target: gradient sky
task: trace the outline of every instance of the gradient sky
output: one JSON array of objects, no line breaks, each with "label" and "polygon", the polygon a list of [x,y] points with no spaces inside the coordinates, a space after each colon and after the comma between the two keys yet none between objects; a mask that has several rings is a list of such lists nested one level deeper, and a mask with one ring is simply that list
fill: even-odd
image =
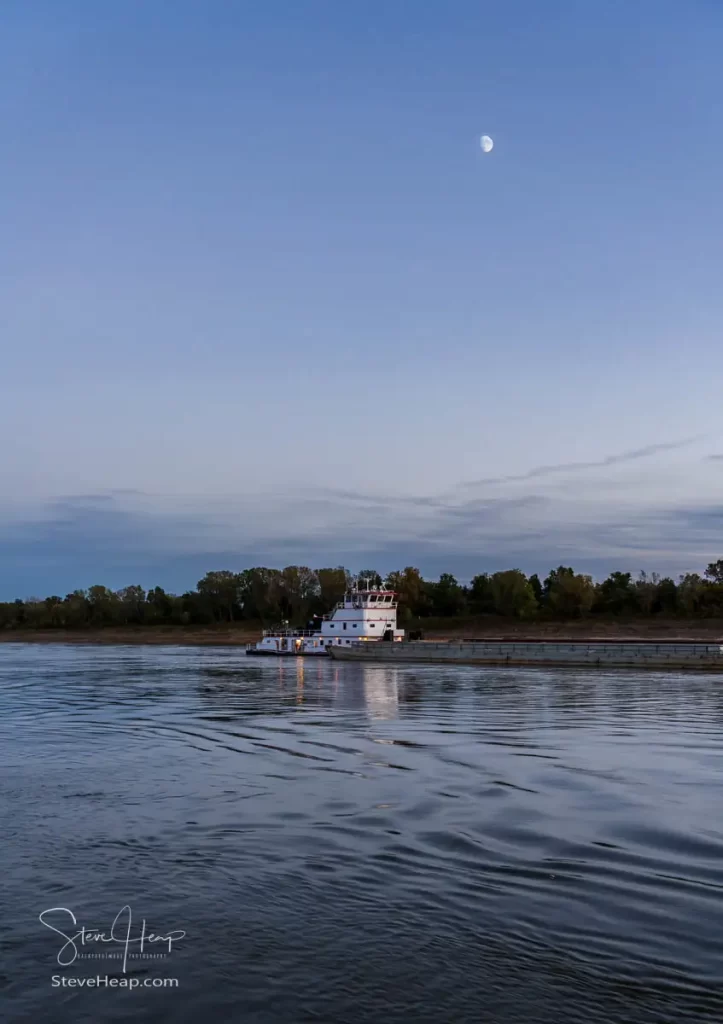
[{"label": "gradient sky", "polygon": [[[108,5],[89,0],[5,0],[0,15],[0,431],[0,598],[65,591],[97,582],[189,588],[209,568],[295,562],[389,569],[412,562],[432,576],[449,567],[461,577],[512,565],[539,572],[563,561],[595,574],[614,568],[685,572],[723,554],[723,349],[723,5],[717,0],[449,0],[445,3],[137,0]],[[491,155],[479,150],[482,132],[496,140]]]}]

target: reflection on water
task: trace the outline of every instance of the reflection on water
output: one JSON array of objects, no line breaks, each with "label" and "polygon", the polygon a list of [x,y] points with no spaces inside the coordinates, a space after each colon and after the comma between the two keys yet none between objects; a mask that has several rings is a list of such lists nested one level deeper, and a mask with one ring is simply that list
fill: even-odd
[{"label": "reflection on water", "polygon": [[398,713],[398,669],[394,667],[385,667],[381,666],[376,671],[365,666],[362,668],[366,706],[372,719],[394,719]]},{"label": "reflection on water", "polygon": [[[716,676],[356,665],[316,659],[248,660],[237,650],[39,647],[0,646],[0,809],[3,824],[4,914],[0,984],[9,1020],[98,1021],[410,1021],[585,1022],[719,1022],[723,1017],[721,938],[723,867],[721,803],[723,680]],[[124,903],[154,926],[188,932],[162,973],[179,977],[179,991],[100,991],[50,988],[57,948],[37,917],[47,907],[68,906],[86,923],[107,926]],[[132,977],[152,977],[155,965],[133,960]],[[79,977],[98,971],[95,963],[78,963],[64,972]]]},{"label": "reflection on water", "polygon": [[[399,693],[399,670],[397,666],[363,666],[333,665],[319,655],[297,658],[279,658],[274,665],[280,693],[289,693],[293,684],[295,688],[295,702],[299,705],[314,702],[322,690],[326,701],[329,695],[330,681],[334,708],[366,709],[371,719],[392,719],[398,715]],[[342,686],[338,685],[343,678],[347,684]],[[348,685],[353,677],[354,685]]]}]

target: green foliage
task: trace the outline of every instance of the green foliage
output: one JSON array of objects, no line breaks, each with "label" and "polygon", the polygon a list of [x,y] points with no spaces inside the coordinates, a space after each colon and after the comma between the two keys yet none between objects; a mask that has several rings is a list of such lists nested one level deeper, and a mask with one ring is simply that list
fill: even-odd
[{"label": "green foliage", "polygon": [[281,586],[281,571],[262,567],[255,567],[244,571],[238,574],[239,582],[238,599],[245,617],[258,619],[265,622],[283,617],[280,608]]},{"label": "green foliage", "polygon": [[494,611],[498,614],[506,617],[524,619],[533,617],[538,607],[533,590],[524,573],[519,568],[495,573],[490,580],[490,587]]},{"label": "green foliage", "polygon": [[[115,592],[99,584],[65,595],[0,603],[0,629],[98,629],[110,626],[199,625],[226,625],[244,620],[272,624],[285,620],[303,626],[312,615],[331,611],[350,586],[351,576],[343,567],[314,569],[304,566],[288,566],[282,570],[263,567],[249,568],[237,573],[227,570],[208,571],[195,588],[177,597],[156,586],[146,593],[140,585],[131,585]],[[687,618],[723,617],[723,559],[710,563],[703,576],[689,572],[677,581],[642,572],[634,582],[630,573],[614,572],[596,586],[589,576],[578,574],[570,567],[558,566],[541,583],[537,574],[527,578],[520,569],[476,575],[466,588],[452,575],[444,572],[436,582],[424,580],[419,570],[411,566],[389,573],[384,584],[399,593],[398,623],[427,618],[460,622],[471,615],[495,615],[526,620],[538,616],[566,620],[594,614],[660,616],[676,615]],[[361,576],[379,586],[382,577],[368,569]]]},{"label": "green foliage", "polygon": [[678,600],[677,587],[675,581],[669,577],[665,577],[658,582],[657,587],[657,591],[656,600],[653,611],[663,614],[675,614],[678,609]]},{"label": "green foliage", "polygon": [[614,572],[598,586],[596,597],[599,610],[618,615],[634,612],[638,605],[637,599],[638,595],[632,580],[631,573]]},{"label": "green foliage", "polygon": [[146,621],[152,624],[168,623],[172,622],[174,605],[179,599],[169,595],[160,587],[156,587],[148,592],[146,599],[146,607],[145,611]]},{"label": "green foliage", "polygon": [[197,591],[206,600],[215,620],[233,622],[238,610],[240,591],[240,575],[226,570],[207,572],[207,574],[197,583]]},{"label": "green foliage", "polygon": [[145,620],[145,616],[147,604],[145,591],[139,586],[129,586],[118,592],[117,596],[120,602],[119,615],[124,624],[142,624]]},{"label": "green foliage", "polygon": [[278,602],[282,612],[282,617],[290,621],[299,622],[305,621],[311,613],[314,603],[319,591],[319,584],[316,574],[306,566],[289,566],[282,570],[278,579]]},{"label": "green foliage", "polygon": [[342,567],[319,569],[316,573],[319,585],[319,598],[320,610],[330,611],[342,598],[349,585],[349,573]]},{"label": "green foliage", "polygon": [[431,614],[436,616],[451,617],[459,614],[465,604],[465,595],[463,589],[452,574],[445,573],[440,576],[438,583],[427,585],[427,593],[431,607]]},{"label": "green foliage", "polygon": [[706,578],[716,584],[723,584],[723,559],[720,559],[715,562],[709,563],[704,574]]},{"label": "green foliage", "polygon": [[655,610],[659,600],[660,577],[654,572],[650,577],[642,570],[632,587],[634,594],[635,607],[644,614],[649,615]]},{"label": "green foliage", "polygon": [[547,607],[553,616],[562,619],[574,619],[586,616],[592,608],[595,600],[595,590],[593,582],[590,576],[579,574],[575,574],[573,570],[564,567],[560,567],[551,573],[545,582],[545,599]]},{"label": "green foliage", "polygon": [[420,615],[425,613],[426,607],[426,594],[423,580],[418,569],[409,566],[400,572],[393,572],[388,575],[386,581],[386,586],[396,592],[398,596],[400,615],[407,615],[405,609],[408,609],[410,614]]},{"label": "green foliage", "polygon": [[487,572],[474,577],[471,582],[469,597],[472,611],[478,614],[488,614],[494,612],[494,601],[491,583],[491,577]]},{"label": "green foliage", "polygon": [[546,603],[549,602],[550,595],[552,591],[562,578],[567,577],[574,577],[575,574],[573,569],[568,567],[561,566],[552,570],[544,582],[543,591],[543,599]]},{"label": "green foliage", "polygon": [[680,577],[677,589],[677,595],[678,605],[686,617],[699,617],[703,610],[705,583],[698,573],[689,573]]}]

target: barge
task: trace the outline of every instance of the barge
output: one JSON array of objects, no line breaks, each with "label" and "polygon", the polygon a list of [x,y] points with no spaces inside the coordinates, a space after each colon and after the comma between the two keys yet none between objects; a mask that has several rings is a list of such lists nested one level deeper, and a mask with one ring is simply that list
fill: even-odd
[{"label": "barge", "polygon": [[367,663],[411,663],[510,666],[632,668],[647,669],[702,669],[723,671],[723,642],[654,639],[627,642],[592,638],[569,640],[512,640],[488,638],[440,642],[419,640],[394,644],[384,643],[372,645],[354,644],[331,648],[328,653],[334,660],[355,661]]}]

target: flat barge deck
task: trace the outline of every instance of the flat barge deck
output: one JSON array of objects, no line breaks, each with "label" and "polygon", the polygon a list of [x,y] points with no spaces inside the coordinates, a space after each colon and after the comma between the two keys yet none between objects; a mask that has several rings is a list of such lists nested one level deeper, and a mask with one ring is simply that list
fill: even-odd
[{"label": "flat barge deck", "polygon": [[627,642],[594,638],[555,640],[487,638],[440,642],[419,640],[396,643],[360,643],[330,648],[328,653],[335,660],[374,663],[423,663],[510,666],[639,668],[689,670],[702,669],[723,671],[723,641],[648,639]]}]

